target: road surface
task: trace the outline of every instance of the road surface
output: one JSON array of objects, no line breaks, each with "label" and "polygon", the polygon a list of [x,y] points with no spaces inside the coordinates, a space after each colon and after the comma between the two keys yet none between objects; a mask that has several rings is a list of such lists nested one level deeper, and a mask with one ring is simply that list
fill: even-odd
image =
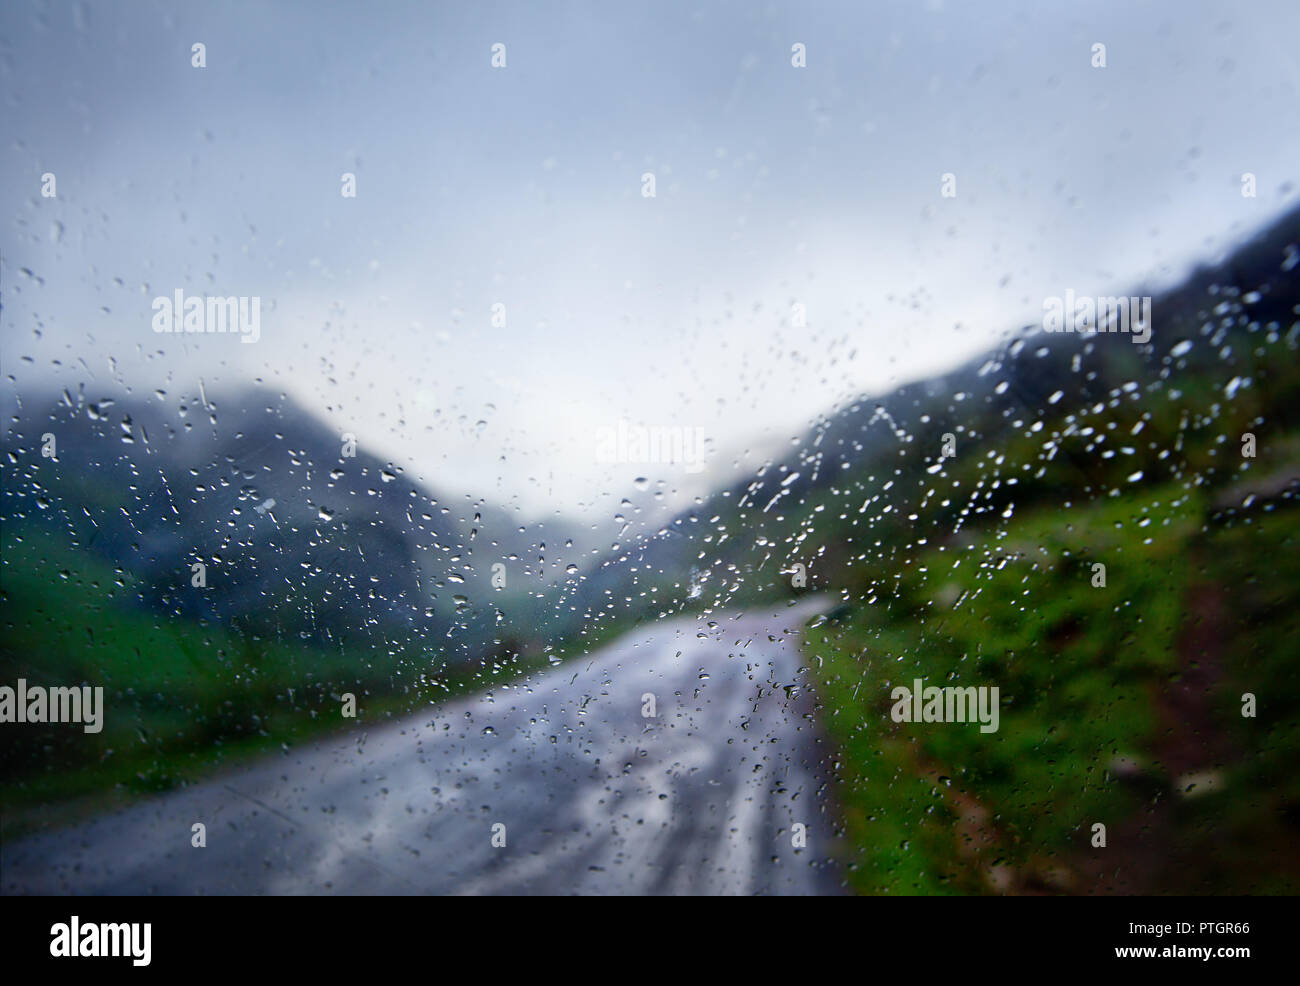
[{"label": "road surface", "polygon": [[[87,894],[571,894],[817,894],[838,892],[825,747],[819,741],[800,671],[799,628],[823,604],[808,599],[775,613],[661,621],[516,686],[454,701],[404,721],[358,726],[345,739],[338,736],[63,830],[37,834],[1,848],[0,885],[5,893]],[[191,847],[193,823],[206,825],[206,848]]]}]

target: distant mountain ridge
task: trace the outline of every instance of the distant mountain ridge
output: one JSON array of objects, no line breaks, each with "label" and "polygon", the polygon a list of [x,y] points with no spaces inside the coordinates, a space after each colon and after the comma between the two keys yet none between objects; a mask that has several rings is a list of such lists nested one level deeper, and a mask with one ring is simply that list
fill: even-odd
[{"label": "distant mountain ridge", "polygon": [[[531,629],[548,609],[531,598],[545,588],[553,596],[565,576],[560,558],[546,559],[545,535],[532,536],[505,512],[483,501],[443,495],[405,477],[403,469],[368,453],[363,437],[354,445],[285,396],[251,388],[185,397],[82,390],[54,396],[24,396],[9,412],[3,446],[8,466],[0,513],[9,525],[46,527],[141,578],[141,604],[189,619],[212,619],[324,641],[362,636],[422,641],[463,652],[484,646],[512,616]],[[195,562],[204,564],[205,589],[193,585]],[[493,586],[493,564],[504,565],[505,586]],[[53,436],[55,457],[41,455],[46,435]]]}]

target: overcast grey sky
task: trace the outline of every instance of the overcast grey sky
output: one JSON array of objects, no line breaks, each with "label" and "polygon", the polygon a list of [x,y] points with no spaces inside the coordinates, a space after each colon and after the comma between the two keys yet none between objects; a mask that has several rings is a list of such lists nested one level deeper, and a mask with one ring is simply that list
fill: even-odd
[{"label": "overcast grey sky", "polygon": [[[669,466],[601,465],[594,454],[596,430],[626,421],[704,429],[720,469],[793,436],[838,402],[947,368],[1040,317],[1045,295],[1117,291],[1173,278],[1295,203],[1300,144],[1300,3],[1281,2],[895,2],[842,3],[4,4],[0,11],[0,77],[3,89],[3,387],[20,393],[43,382],[181,393],[262,379],[441,489],[516,504],[527,517],[552,510],[612,513],[639,474],[685,489],[716,480]],[[262,297],[261,341],[153,334],[151,300],[176,291]],[[1258,176],[1258,198],[1240,195],[1242,172]],[[357,174],[357,198],[339,195],[343,172]],[[956,175],[957,197],[940,197],[942,174]],[[57,198],[40,196],[45,172],[57,175]],[[191,44],[206,45],[206,68],[191,67]],[[656,174],[657,196],[642,197],[642,173]],[[792,44],[806,45],[806,68],[791,66]],[[506,68],[491,67],[493,44],[506,45]],[[806,306],[807,327],[791,324],[791,304]],[[1106,44],[1106,68],[1091,67],[1096,42]],[[506,305],[506,326],[491,325],[492,304]]]}]

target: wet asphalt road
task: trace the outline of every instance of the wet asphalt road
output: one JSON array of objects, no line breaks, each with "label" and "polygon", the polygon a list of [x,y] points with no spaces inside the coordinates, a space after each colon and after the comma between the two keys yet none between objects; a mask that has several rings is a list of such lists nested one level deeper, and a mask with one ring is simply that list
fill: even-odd
[{"label": "wet asphalt road", "polygon": [[[0,886],[4,893],[181,894],[516,894],[817,894],[838,892],[840,877],[834,866],[826,747],[819,743],[806,696],[786,686],[804,683],[798,647],[801,625],[822,604],[809,600],[773,614],[717,615],[705,621],[688,618],[651,625],[518,686],[457,700],[419,716],[353,731],[85,823],[0,847]],[[207,825],[207,848],[191,848],[191,825]],[[806,826],[806,849],[793,846],[794,822]],[[495,825],[504,825],[504,846],[492,845]],[[643,717],[647,694],[654,697],[656,716]]]}]

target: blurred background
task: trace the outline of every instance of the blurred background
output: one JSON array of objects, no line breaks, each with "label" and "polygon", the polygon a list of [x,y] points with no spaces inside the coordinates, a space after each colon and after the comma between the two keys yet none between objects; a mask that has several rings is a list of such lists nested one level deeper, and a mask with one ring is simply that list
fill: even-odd
[{"label": "blurred background", "polygon": [[[104,732],[7,722],[0,767],[7,892],[37,889],[24,858],[65,862],[56,891],[215,890],[149,858],[99,884],[71,864],[143,831],[129,813],[114,830],[79,827],[281,757],[280,809],[302,808],[300,750],[349,731],[420,720],[506,690],[519,710],[550,697],[556,769],[617,757],[559,748],[554,737],[598,719],[623,743],[638,735],[636,676],[652,638],[667,656],[655,694],[678,697],[686,721],[717,700],[716,751],[749,739],[747,644],[715,630],[740,613],[798,649],[768,653],[751,710],[775,694],[769,738],[718,776],[804,768],[821,827],[817,846],[780,864],[816,872],[810,885],[764,882],[790,822],[717,836],[747,850],[721,867],[741,882],[684,887],[566,869],[475,884],[496,863],[466,864],[439,891],[1007,893],[1293,893],[1300,873],[1297,668],[1300,242],[1297,7],[1277,3],[899,3],[870,4],[399,4],[6,4],[0,15],[4,109],[0,345],[0,681],[105,687]],[[664,873],[717,853],[701,835],[752,794],[679,791],[670,750],[638,740],[669,811],[647,856]],[[890,720],[890,687],[915,680],[1001,688],[1001,729],[923,728]],[[1151,297],[1152,335],[1043,333],[1044,302],[1067,295]],[[155,299],[183,296],[259,299],[259,337],[154,331]],[[473,722],[463,743],[514,737],[491,761],[515,771],[549,738]],[[699,462],[601,441],[619,430],[699,438]],[[716,645],[718,669],[672,664],[683,622]],[[577,848],[632,822],[600,816],[539,858],[576,860]],[[536,801],[574,802],[583,779],[534,777]],[[428,810],[448,826],[470,825],[435,784]],[[428,859],[458,840],[444,828],[413,834]],[[454,773],[478,761],[465,745],[439,754]],[[342,695],[360,696],[360,723],[338,716]],[[587,709],[578,667],[609,705]],[[263,831],[248,826],[242,852],[266,849]],[[798,621],[766,617],[802,596]],[[561,829],[545,811],[529,831]]]}]

